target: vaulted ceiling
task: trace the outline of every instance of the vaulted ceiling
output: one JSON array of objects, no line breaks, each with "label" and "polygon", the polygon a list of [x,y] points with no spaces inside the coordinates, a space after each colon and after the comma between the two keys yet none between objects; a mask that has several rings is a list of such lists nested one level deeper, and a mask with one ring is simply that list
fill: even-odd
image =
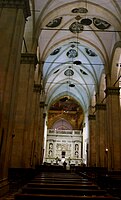
[{"label": "vaulted ceiling", "polygon": [[82,107],[85,112],[88,109],[92,96],[98,91],[102,74],[104,73],[108,73],[110,69],[110,63],[113,47],[116,42],[120,40],[121,28],[121,0],[52,0],[34,0],[35,22],[36,37],[38,37],[38,43],[40,50],[40,61],[43,71],[43,85],[45,89],[46,103],[47,105],[51,105],[53,103],[58,99],[65,97],[70,97],[76,100]]}]

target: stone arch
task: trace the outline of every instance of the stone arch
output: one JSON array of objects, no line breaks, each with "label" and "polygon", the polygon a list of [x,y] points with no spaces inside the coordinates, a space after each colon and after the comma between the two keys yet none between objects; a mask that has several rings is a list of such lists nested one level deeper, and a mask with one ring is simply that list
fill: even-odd
[{"label": "stone arch", "polygon": [[119,84],[119,80],[121,75],[121,42],[119,42],[115,44],[112,55],[112,60],[111,64],[112,62],[111,75],[111,86],[117,86],[118,88]]},{"label": "stone arch", "polygon": [[73,129],[72,126],[68,121],[63,118],[62,118],[58,120],[53,124],[52,128],[54,129],[67,130],[65,129],[69,130],[72,130]]}]

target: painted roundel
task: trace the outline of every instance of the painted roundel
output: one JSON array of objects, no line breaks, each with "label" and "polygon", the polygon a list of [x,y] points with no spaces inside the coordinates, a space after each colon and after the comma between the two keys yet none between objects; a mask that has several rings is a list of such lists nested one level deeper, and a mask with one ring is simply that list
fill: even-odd
[{"label": "painted roundel", "polygon": [[88,18],[84,18],[81,20],[81,24],[87,26],[91,25],[92,24],[92,20]]},{"label": "painted roundel", "polygon": [[81,7],[77,8],[72,9],[72,11],[70,12],[75,13],[87,13],[89,11],[85,8]]},{"label": "painted roundel", "polygon": [[72,71],[74,70],[68,69],[63,73],[67,76],[73,76],[74,72]]},{"label": "painted roundel", "polygon": [[72,63],[76,65],[81,65],[83,63],[81,61],[77,60]]},{"label": "painted roundel", "polygon": [[62,17],[58,17],[58,18],[51,20],[46,26],[46,27],[50,27],[53,28],[59,26],[62,20]]},{"label": "painted roundel", "polygon": [[97,18],[93,18],[93,22],[96,28],[101,29],[106,29],[110,27],[111,25],[107,22],[104,20]]},{"label": "painted roundel", "polygon": [[94,57],[98,55],[90,49],[86,48],[85,47],[86,52],[88,55]]},{"label": "painted roundel", "polygon": [[67,56],[70,58],[74,58],[78,56],[78,52],[74,49],[71,49],[67,52]]},{"label": "painted roundel", "polygon": [[82,24],[80,23],[82,22],[76,22],[78,21],[74,22],[69,26],[69,30],[73,33],[78,33],[82,32],[84,28]]},{"label": "painted roundel", "polygon": [[62,47],[56,49],[49,55],[55,55],[59,53],[61,48]]}]

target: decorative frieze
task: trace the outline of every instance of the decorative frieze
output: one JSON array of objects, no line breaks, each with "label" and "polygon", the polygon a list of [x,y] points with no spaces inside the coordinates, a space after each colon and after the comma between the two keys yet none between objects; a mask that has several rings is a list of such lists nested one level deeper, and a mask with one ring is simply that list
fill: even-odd
[{"label": "decorative frieze", "polygon": [[26,18],[31,15],[29,3],[29,0],[0,0],[0,8],[10,8],[23,9],[24,14],[25,18]]},{"label": "decorative frieze", "polygon": [[106,110],[106,104],[99,103],[101,104],[96,104],[95,106],[96,110]]},{"label": "decorative frieze", "polygon": [[120,92],[120,88],[118,87],[107,87],[105,91],[106,95],[106,96],[111,95],[118,95],[119,97]]},{"label": "decorative frieze", "polygon": [[88,116],[88,120],[96,120],[96,116],[95,115],[91,115],[91,114]]},{"label": "decorative frieze", "polygon": [[37,63],[37,58],[36,54],[28,53],[22,53],[21,56],[21,64],[34,64],[34,67]]}]

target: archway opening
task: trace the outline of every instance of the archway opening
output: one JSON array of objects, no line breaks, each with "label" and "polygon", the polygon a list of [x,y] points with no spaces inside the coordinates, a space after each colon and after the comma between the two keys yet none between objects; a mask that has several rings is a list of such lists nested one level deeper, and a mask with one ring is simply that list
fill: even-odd
[{"label": "archway opening", "polygon": [[[84,113],[82,108],[80,104],[71,97],[67,96],[63,96],[55,102],[51,104],[51,105],[48,111],[47,126],[47,135],[46,150],[44,162],[55,165],[63,165],[64,160],[65,161],[70,165],[70,164],[75,165],[81,165],[83,162],[83,131],[84,117]],[[50,146],[52,147],[50,150]]]}]

